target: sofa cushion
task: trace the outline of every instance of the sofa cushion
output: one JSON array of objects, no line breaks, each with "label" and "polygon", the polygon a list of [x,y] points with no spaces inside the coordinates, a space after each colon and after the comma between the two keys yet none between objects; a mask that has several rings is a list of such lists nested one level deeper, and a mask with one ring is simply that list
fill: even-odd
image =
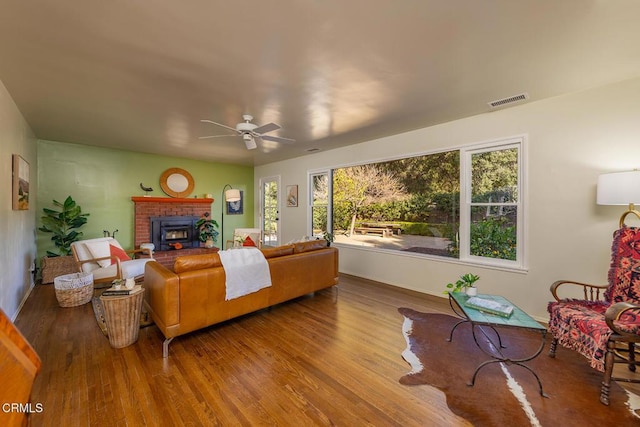
[{"label": "sofa cushion", "polygon": [[293,245],[283,245],[283,246],[264,248],[261,249],[266,259],[271,258],[289,255],[291,255],[294,253],[294,249]]},{"label": "sofa cushion", "polygon": [[327,247],[327,242],[323,239],[319,240],[314,240],[294,243],[294,253],[300,253],[317,250],[322,249]]},{"label": "sofa cushion", "polygon": [[256,245],[250,235],[247,235],[247,236],[242,243],[243,247],[255,247]]},{"label": "sofa cushion", "polygon": [[213,254],[206,254],[183,256],[177,258],[174,263],[174,272],[179,273],[187,271],[191,271],[222,266],[219,255],[215,253]]}]

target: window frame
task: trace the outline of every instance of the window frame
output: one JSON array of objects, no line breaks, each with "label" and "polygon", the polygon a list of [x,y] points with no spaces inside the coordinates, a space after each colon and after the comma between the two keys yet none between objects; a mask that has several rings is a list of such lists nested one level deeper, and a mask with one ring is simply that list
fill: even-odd
[{"label": "window frame", "polygon": [[[460,239],[460,253],[459,260],[468,263],[522,270],[526,268],[525,257],[525,244],[526,240],[525,231],[525,173],[524,150],[525,140],[524,136],[516,137],[463,147],[460,150],[461,167],[460,188],[460,227],[459,231]],[[509,260],[470,255],[471,235],[471,209],[477,206],[512,206],[516,208],[516,260]],[[472,202],[472,155],[502,150],[517,149],[517,201],[505,203],[490,203]]]},{"label": "window frame", "polygon": [[[476,265],[484,267],[510,271],[523,272],[527,271],[526,247],[528,243],[528,238],[526,216],[526,203],[528,195],[526,179],[527,173],[527,135],[519,135],[511,137],[452,147],[445,149],[437,149],[419,153],[413,153],[402,156],[391,156],[380,159],[371,159],[365,162],[337,165],[308,172],[308,203],[307,224],[309,235],[313,235],[313,176],[328,174],[327,231],[332,233],[333,219],[333,173],[335,169],[352,166],[370,164],[450,151],[458,151],[460,162],[460,197],[459,201],[460,211],[458,232],[459,236],[459,258],[454,258],[389,249],[346,244],[334,242],[335,246],[341,246],[352,249],[386,253],[401,256],[435,260],[441,262]],[[507,203],[506,205],[515,206],[517,211],[516,222],[516,261],[470,255],[471,190],[471,158],[472,154],[490,151],[495,151],[515,147],[518,151],[518,168],[517,203]]]},{"label": "window frame", "polygon": [[314,197],[314,177],[326,175],[327,177],[327,206],[326,204],[327,212],[327,233],[333,233],[332,228],[332,213],[333,211],[332,206],[333,202],[332,198],[333,186],[333,168],[319,170],[311,171],[308,172],[307,183],[308,181],[307,221],[308,231],[307,235],[314,237],[324,237],[320,235],[314,235],[313,225]]}]

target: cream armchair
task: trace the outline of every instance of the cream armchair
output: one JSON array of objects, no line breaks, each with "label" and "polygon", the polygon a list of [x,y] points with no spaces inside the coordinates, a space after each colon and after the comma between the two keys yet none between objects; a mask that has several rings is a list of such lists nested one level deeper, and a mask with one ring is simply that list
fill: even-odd
[{"label": "cream armchair", "polygon": [[[94,284],[105,284],[97,287],[108,287],[113,280],[131,278],[138,280],[144,277],[145,264],[154,258],[149,248],[125,251],[116,239],[109,237],[92,239],[79,241],[71,244],[72,251],[77,265],[80,272],[92,272],[94,279]],[[142,258],[135,258],[142,255],[146,257]]]},{"label": "cream armchair", "polygon": [[[238,228],[234,230],[234,231],[232,240],[227,240],[225,248],[228,249],[236,246],[243,246],[243,244],[246,240],[248,236],[257,248],[261,248],[262,244],[262,237],[260,228]],[[235,242],[239,243],[236,245]]]}]

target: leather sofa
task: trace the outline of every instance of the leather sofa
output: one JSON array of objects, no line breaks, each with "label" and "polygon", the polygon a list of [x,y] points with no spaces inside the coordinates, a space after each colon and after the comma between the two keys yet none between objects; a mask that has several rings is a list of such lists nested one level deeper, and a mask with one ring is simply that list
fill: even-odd
[{"label": "leather sofa", "polygon": [[148,262],[145,266],[144,286],[145,291],[145,307],[166,339],[163,344],[163,357],[168,357],[168,346],[172,339],[178,336],[317,291],[338,284],[338,252],[336,248],[328,247],[325,240],[317,240],[270,248],[260,249],[268,262],[272,285],[256,292],[230,300],[225,300],[226,290],[225,286],[226,278],[218,253],[177,257],[172,271],[155,261]]}]

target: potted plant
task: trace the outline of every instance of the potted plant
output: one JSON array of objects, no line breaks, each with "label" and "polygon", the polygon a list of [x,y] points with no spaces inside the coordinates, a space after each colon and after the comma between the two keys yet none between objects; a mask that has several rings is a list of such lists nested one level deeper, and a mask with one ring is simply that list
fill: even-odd
[{"label": "potted plant", "polygon": [[199,240],[205,243],[205,248],[212,248],[217,241],[217,237],[219,233],[216,229],[218,227],[218,223],[214,220],[209,218],[210,214],[207,212],[196,222],[195,227],[199,232]]},{"label": "potted plant", "polygon": [[327,243],[328,248],[334,240],[334,234],[329,232],[324,232],[323,236]]},{"label": "potted plant", "polygon": [[477,289],[474,284],[474,283],[481,278],[477,275],[469,273],[463,275],[454,283],[450,283],[446,285],[446,290],[442,293],[455,292],[466,292],[470,296],[475,296],[477,293]]},{"label": "potted plant", "polygon": [[245,237],[239,235],[235,235],[233,239],[234,248],[243,246],[246,239],[245,238]]},{"label": "potted plant", "polygon": [[79,240],[83,236],[82,232],[76,230],[87,223],[87,217],[91,214],[83,213],[81,207],[75,202],[71,196],[68,196],[63,203],[53,200],[53,205],[61,209],[57,210],[43,207],[44,216],[41,217],[42,225],[38,230],[47,233],[53,233],[51,239],[58,249],[58,253],[47,250],[47,256],[43,257],[42,266],[42,273],[43,283],[51,283],[56,276],[69,273],[75,271],[75,263],[71,255],[71,243]]}]

